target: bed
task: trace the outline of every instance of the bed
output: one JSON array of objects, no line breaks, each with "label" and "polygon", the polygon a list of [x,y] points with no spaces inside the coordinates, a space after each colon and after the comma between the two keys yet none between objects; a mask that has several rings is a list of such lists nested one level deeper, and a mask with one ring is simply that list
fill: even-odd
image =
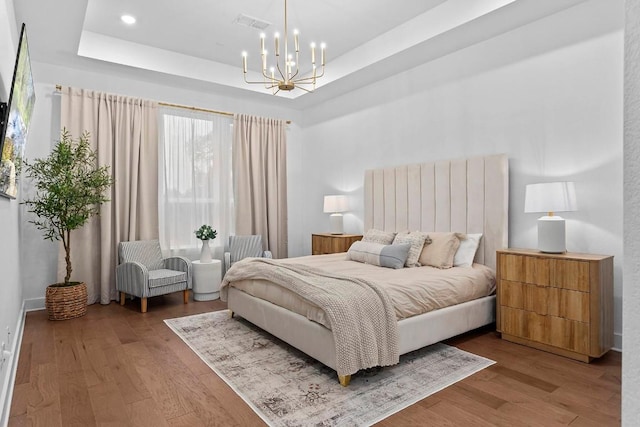
[{"label": "bed", "polygon": [[[482,233],[482,238],[474,259],[474,267],[481,271],[484,266],[495,271],[497,249],[508,247],[508,159],[504,154],[410,165],[366,171],[364,180],[365,230],[374,229],[396,232],[406,230],[472,233]],[[351,373],[337,368],[338,355],[332,330],[322,325],[322,322],[273,303],[259,293],[246,291],[251,284],[241,280],[223,283],[229,310],[302,351],[338,372],[340,383],[344,386],[348,385]],[[495,294],[475,298],[465,302],[431,310],[426,313],[397,319],[397,345],[399,354],[404,354],[491,323],[495,321]],[[334,258],[339,262],[347,262],[344,254],[307,257],[312,264],[324,257]],[[286,262],[299,264],[298,260]],[[387,270],[382,267],[372,267]]]}]

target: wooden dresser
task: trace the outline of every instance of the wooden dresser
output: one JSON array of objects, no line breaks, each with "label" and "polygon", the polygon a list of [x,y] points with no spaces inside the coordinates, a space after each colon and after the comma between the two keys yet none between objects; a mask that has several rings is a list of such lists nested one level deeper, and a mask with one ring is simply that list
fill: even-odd
[{"label": "wooden dresser", "polygon": [[312,234],[312,255],[328,254],[344,252],[347,252],[353,242],[361,240],[363,236],[362,235],[342,234],[316,233],[318,234]]},{"label": "wooden dresser", "polygon": [[503,339],[586,362],[605,354],[613,346],[613,257],[597,255],[572,253],[550,254],[524,249],[497,250],[497,330],[502,333]]}]

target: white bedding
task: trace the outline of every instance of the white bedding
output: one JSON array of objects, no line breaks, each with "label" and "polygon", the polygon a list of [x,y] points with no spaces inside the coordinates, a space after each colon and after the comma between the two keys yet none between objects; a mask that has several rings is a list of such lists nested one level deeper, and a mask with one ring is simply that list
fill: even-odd
[{"label": "white bedding", "polygon": [[[490,295],[495,292],[495,275],[492,269],[476,263],[471,267],[456,267],[448,269],[439,269],[425,266],[396,270],[348,260],[345,253],[334,254],[309,256],[279,260],[284,263],[300,263],[313,267],[324,269],[334,273],[372,280],[385,289],[395,309],[396,318],[399,320]],[[330,327],[322,310],[290,291],[265,280],[244,280],[231,283],[232,286],[253,296],[273,303],[310,319],[325,326]]]}]

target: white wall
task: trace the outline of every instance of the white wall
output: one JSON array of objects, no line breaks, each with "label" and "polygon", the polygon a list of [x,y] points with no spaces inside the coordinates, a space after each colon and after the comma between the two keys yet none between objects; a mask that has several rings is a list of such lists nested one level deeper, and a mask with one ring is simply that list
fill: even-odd
[{"label": "white wall", "polygon": [[640,351],[640,312],[637,308],[640,304],[640,262],[640,243],[637,238],[640,233],[640,153],[640,2],[626,1],[625,57],[624,142],[624,227],[625,231],[624,248],[624,299],[623,310],[624,326],[623,330],[624,346],[622,373],[622,425],[627,426],[636,426],[640,417],[640,359],[638,355]]},{"label": "white wall", "polygon": [[[0,282],[0,343],[4,342],[8,349],[15,353],[16,332],[21,315],[22,299],[22,291],[20,273],[20,210],[18,201],[0,197],[0,273],[2,278]],[[6,102],[8,98],[13,71],[18,35],[15,23],[13,0],[0,0],[0,101]],[[9,386],[10,375],[13,357],[4,363],[0,369],[0,425],[4,425],[8,416],[7,395],[10,391]],[[12,336],[8,340],[7,330]]]},{"label": "white wall", "polygon": [[[284,107],[273,105],[270,97],[264,97],[264,102],[247,102],[241,98],[221,95],[190,88],[179,87],[180,81],[171,81],[161,76],[155,79],[146,78],[136,70],[90,61],[82,68],[67,68],[43,63],[33,60],[32,65],[36,87],[37,98],[30,136],[26,149],[26,157],[30,159],[46,156],[59,136],[60,112],[60,96],[55,89],[56,84],[65,85],[120,94],[165,102],[231,112],[246,113],[292,120],[288,133],[289,158],[296,158],[298,149],[297,137],[299,133],[300,113]],[[57,255],[58,244],[43,240],[40,233],[31,224],[24,224],[23,231],[22,257],[39,260],[39,268],[35,269],[25,263],[22,273],[24,285],[24,297],[29,307],[43,307],[46,286],[57,281],[58,260]],[[290,191],[297,192],[296,182],[290,182]],[[290,222],[294,224],[298,221],[294,217]]]},{"label": "white wall", "polygon": [[622,314],[622,150],[623,46],[624,5],[621,0],[611,1],[595,0],[580,5],[408,71],[392,78],[347,94],[304,112],[300,169],[306,191],[288,202],[292,213],[306,210],[306,216],[292,228],[291,234],[301,236],[302,241],[290,244],[290,253],[310,253],[310,233],[327,230],[329,217],[322,213],[322,195],[336,192],[351,194],[352,212],[345,216],[345,232],[362,232],[363,205],[362,190],[364,169],[377,167],[495,153],[507,153],[510,160],[510,247],[537,247],[536,214],[524,214],[524,188],[527,183],[560,180],[575,180],[580,211],[563,214],[567,221],[567,246],[570,251],[615,255],[615,314],[616,348],[621,346]]}]

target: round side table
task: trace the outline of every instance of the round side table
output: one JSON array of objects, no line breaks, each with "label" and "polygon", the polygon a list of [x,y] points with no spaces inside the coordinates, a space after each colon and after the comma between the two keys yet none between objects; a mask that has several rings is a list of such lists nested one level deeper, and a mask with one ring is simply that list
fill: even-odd
[{"label": "round side table", "polygon": [[193,273],[193,281],[192,285],[193,289],[193,297],[195,301],[207,301],[219,298],[219,291],[221,279],[221,260],[214,259],[208,263],[202,263],[198,260],[192,261]]}]

